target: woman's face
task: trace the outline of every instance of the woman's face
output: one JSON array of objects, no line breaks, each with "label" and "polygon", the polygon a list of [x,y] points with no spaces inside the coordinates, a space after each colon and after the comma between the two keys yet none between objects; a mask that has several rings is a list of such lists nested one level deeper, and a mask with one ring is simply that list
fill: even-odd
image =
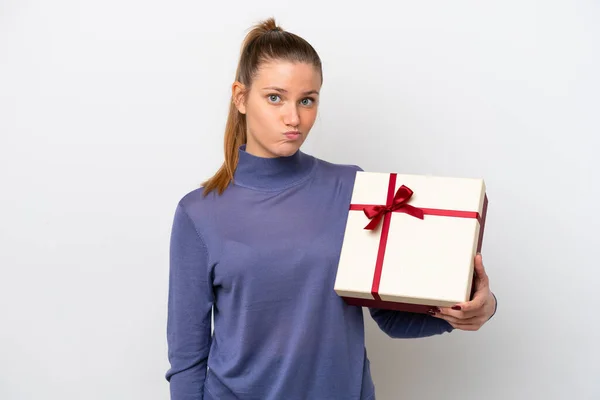
[{"label": "woman's face", "polygon": [[261,65],[249,91],[243,96],[243,85],[236,81],[233,86],[233,97],[239,111],[246,115],[247,131],[247,140],[246,151],[258,157],[277,157],[293,155],[304,142],[316,119],[321,81],[321,77],[317,68],[310,64],[304,63],[294,63],[286,61],[272,61]]}]

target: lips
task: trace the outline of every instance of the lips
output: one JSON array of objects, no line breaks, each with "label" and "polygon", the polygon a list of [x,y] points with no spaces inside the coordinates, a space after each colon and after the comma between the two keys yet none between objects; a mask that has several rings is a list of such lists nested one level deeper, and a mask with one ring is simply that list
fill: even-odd
[{"label": "lips", "polygon": [[288,140],[293,141],[298,141],[302,137],[300,132],[298,131],[289,131],[285,133],[284,134],[284,135]]}]

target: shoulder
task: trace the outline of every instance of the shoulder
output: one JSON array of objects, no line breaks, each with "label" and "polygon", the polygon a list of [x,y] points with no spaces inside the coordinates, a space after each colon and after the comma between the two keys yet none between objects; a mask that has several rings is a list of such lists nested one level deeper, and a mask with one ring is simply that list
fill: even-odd
[{"label": "shoulder", "polygon": [[353,164],[334,163],[332,162],[317,158],[317,162],[319,163],[321,168],[328,169],[332,171],[343,172],[351,172],[353,173],[357,171],[364,171],[360,166]]},{"label": "shoulder", "polygon": [[178,205],[185,209],[192,208],[201,204],[206,201],[203,192],[203,187],[199,187],[195,189],[183,194],[178,201]]},{"label": "shoulder", "polygon": [[177,211],[185,213],[193,221],[204,220],[214,212],[218,203],[215,198],[218,197],[216,190],[206,195],[204,193],[204,187],[200,187],[187,192],[182,195],[177,203]]},{"label": "shoulder", "polygon": [[330,177],[354,179],[357,171],[364,171],[360,166],[354,164],[336,163],[317,158],[316,157],[316,161],[320,172]]}]

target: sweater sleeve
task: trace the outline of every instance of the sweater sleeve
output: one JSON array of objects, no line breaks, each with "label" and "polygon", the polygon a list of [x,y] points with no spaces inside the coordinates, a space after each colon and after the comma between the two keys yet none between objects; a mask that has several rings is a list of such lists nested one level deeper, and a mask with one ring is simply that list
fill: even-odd
[{"label": "sweater sleeve", "polygon": [[207,250],[192,221],[180,203],[176,210],[171,233],[169,279],[167,333],[168,356],[170,367],[166,374],[172,400],[202,400],[207,369],[207,362],[211,341],[211,316],[213,301],[213,293],[209,274]]},{"label": "sweater sleeve", "polygon": [[453,331],[454,329],[446,320],[425,314],[372,308],[369,308],[370,314],[381,330],[389,336],[393,338],[418,338],[427,337]]}]

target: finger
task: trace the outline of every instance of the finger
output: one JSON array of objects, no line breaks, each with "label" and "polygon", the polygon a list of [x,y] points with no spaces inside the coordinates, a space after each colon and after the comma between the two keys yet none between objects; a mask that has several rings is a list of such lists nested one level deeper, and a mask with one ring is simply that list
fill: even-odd
[{"label": "finger", "polygon": [[465,330],[476,330],[480,328],[485,323],[484,318],[480,315],[465,319],[457,318],[452,316],[436,313],[434,317],[445,320],[452,326],[455,328]]},{"label": "finger", "polygon": [[477,310],[454,310],[450,308],[440,308],[438,312],[442,315],[449,316],[455,318],[459,320],[465,320],[473,317],[477,315]]},{"label": "finger", "polygon": [[472,316],[472,312],[480,312],[483,308],[490,292],[488,288],[479,288],[474,294],[473,299],[467,302],[459,303],[452,307],[452,310],[461,311],[467,314]]},{"label": "finger", "polygon": [[443,319],[450,323],[455,324],[476,324],[482,322],[480,315],[475,315],[467,317],[463,316],[458,316],[438,313],[434,316]]},{"label": "finger", "polygon": [[478,253],[475,258],[474,266],[476,277],[482,281],[482,282],[486,282],[488,281],[488,277],[483,264],[482,255]]}]

